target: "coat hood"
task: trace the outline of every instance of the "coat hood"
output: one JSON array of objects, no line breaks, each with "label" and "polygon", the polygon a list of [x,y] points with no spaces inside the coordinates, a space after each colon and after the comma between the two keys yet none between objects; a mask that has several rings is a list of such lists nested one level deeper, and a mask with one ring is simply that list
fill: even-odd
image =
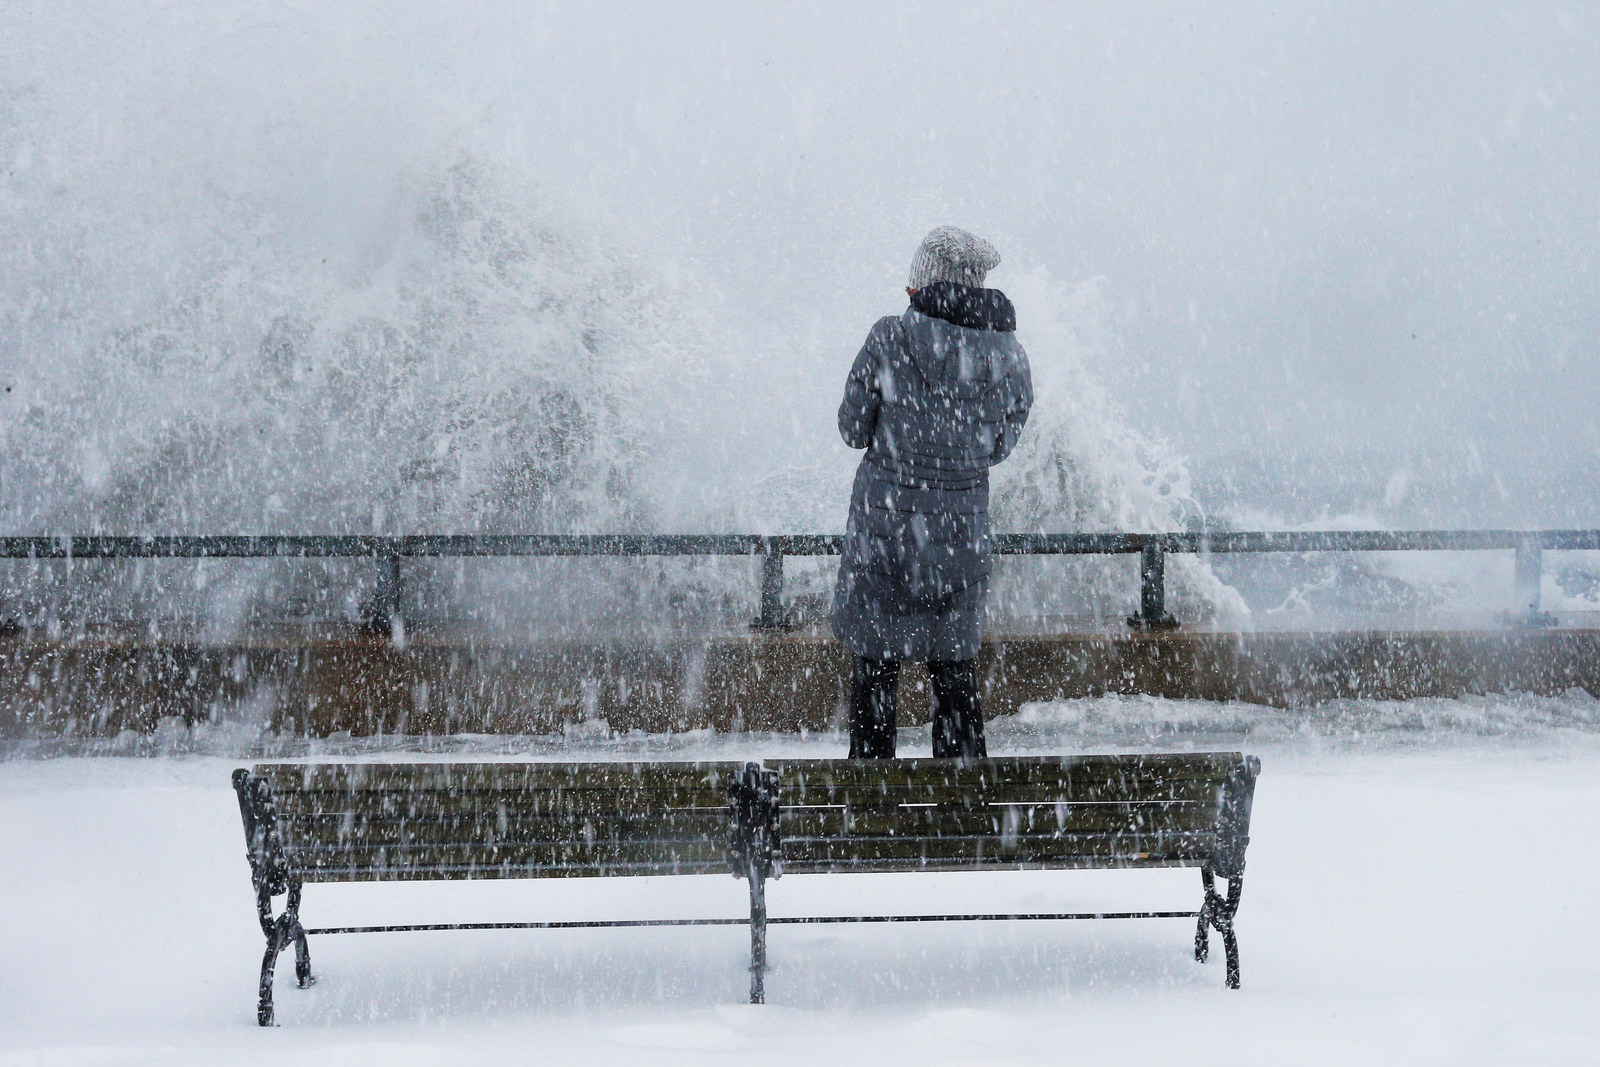
[{"label": "coat hood", "polygon": [[902,320],[908,349],[913,364],[931,386],[965,397],[980,397],[998,388],[1023,357],[1015,338],[1015,313],[1012,304],[1001,291],[940,282],[917,290]]},{"label": "coat hood", "polygon": [[1014,332],[1016,328],[1015,308],[1002,291],[965,285],[947,281],[939,281],[915,290],[911,295],[911,306],[927,316],[944,320],[961,327],[1002,332]]}]

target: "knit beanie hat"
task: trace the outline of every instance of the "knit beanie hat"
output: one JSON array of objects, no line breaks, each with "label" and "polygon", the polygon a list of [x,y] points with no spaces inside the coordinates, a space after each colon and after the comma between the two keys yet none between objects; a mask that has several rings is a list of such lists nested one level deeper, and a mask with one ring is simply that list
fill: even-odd
[{"label": "knit beanie hat", "polygon": [[946,281],[968,286],[982,287],[987,273],[1001,262],[1001,257],[991,244],[971,233],[953,226],[939,226],[929,232],[920,245],[912,261],[909,280],[909,288],[919,289],[935,282]]}]

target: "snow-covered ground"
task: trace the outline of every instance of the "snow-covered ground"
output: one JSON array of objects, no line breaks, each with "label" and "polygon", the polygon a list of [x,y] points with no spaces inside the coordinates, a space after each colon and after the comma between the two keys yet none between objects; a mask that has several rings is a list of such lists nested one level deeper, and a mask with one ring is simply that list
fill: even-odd
[{"label": "snow-covered ground", "polygon": [[[280,967],[277,1029],[254,1026],[254,987],[261,947],[228,771],[245,760],[204,753],[148,758],[9,759],[0,772],[0,1064],[287,1063],[305,1064],[572,1063],[1600,1063],[1600,917],[1592,903],[1600,871],[1600,734],[1591,697],[1354,705],[1300,712],[1113,698],[1037,708],[992,727],[997,751],[1243,746],[1263,758],[1240,922],[1244,989],[1225,991],[1219,951],[1205,967],[1191,961],[1189,921],[939,924],[884,928],[773,928],[767,1006],[745,1005],[747,938],[744,928],[376,935],[312,938],[317,986],[301,992]],[[599,881],[309,886],[302,915],[308,923],[741,915],[746,904],[740,882],[712,877]],[[1195,871],[788,877],[770,888],[773,914],[940,910],[1192,908],[1199,898]],[[722,758],[837,753],[839,738],[743,737],[526,741],[538,758],[600,758],[641,753]],[[516,744],[484,739],[479,748],[515,755]],[[925,734],[906,733],[904,747],[926,746]]]}]

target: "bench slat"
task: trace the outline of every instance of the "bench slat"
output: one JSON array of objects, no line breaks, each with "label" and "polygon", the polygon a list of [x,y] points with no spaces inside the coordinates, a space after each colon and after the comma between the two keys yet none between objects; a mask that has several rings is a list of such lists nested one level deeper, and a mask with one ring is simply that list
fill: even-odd
[{"label": "bench slat", "polygon": [[492,819],[511,816],[540,817],[568,817],[640,814],[660,812],[710,812],[727,810],[726,797],[703,797],[664,790],[645,792],[565,791],[505,792],[485,792],[462,795],[422,791],[399,794],[384,794],[368,791],[341,793],[334,792],[288,793],[277,796],[277,808],[284,817],[310,817],[336,814],[363,817],[433,819],[455,817]]},{"label": "bench slat", "polygon": [[1202,866],[1205,858],[1189,855],[1150,854],[1137,856],[1060,856],[1041,860],[1024,857],[983,857],[981,861],[927,857],[853,859],[848,856],[785,860],[783,868],[787,874],[951,872],[992,871],[1122,869],[1147,868],[1188,868]]},{"label": "bench slat", "polygon": [[808,837],[831,838],[865,835],[927,836],[940,833],[970,834],[1014,832],[1041,833],[1085,831],[1138,830],[1153,831],[1214,829],[1217,819],[1216,805],[1192,802],[1156,803],[1002,805],[966,810],[909,807],[857,809],[807,807],[784,809],[779,819],[785,843]]},{"label": "bench slat", "polygon": [[461,793],[438,790],[415,789],[388,793],[370,790],[342,791],[275,791],[279,810],[318,811],[422,812],[435,811],[488,812],[504,809],[535,812],[689,809],[708,809],[727,806],[727,797],[719,792],[663,789],[617,790],[485,790]]},{"label": "bench slat", "polygon": [[992,860],[1019,860],[1048,865],[1058,860],[1077,858],[1113,859],[1119,857],[1134,859],[1157,856],[1175,860],[1203,861],[1214,850],[1216,834],[1192,831],[1167,834],[1094,833],[1051,835],[1025,835],[1001,839],[988,835],[913,839],[898,837],[855,837],[847,839],[813,839],[785,842],[784,865],[786,872],[821,862],[833,865],[865,866],[895,860],[916,866],[919,861],[934,859],[977,866]]},{"label": "bench slat", "polygon": [[1242,753],[1184,753],[1122,756],[1006,757],[988,760],[912,759],[896,760],[890,765],[876,765],[876,761],[831,759],[769,761],[764,765],[777,772],[782,787],[793,788],[863,785],[893,789],[932,784],[955,784],[978,788],[998,779],[1009,783],[1078,780],[1221,780],[1244,764]]},{"label": "bench slat", "polygon": [[732,823],[725,809],[692,809],[648,814],[610,813],[603,815],[566,814],[543,817],[511,812],[502,817],[452,814],[434,818],[371,815],[367,813],[324,813],[291,816],[280,821],[283,839],[287,847],[332,846],[366,847],[389,843],[463,842],[506,843],[557,843],[565,841],[675,840],[725,839]]},{"label": "bench slat", "polygon": [[426,867],[346,867],[330,866],[296,870],[295,877],[306,883],[393,881],[431,881],[445,879],[481,880],[689,875],[702,874],[728,876],[728,865],[724,858],[716,862],[682,862],[666,867],[659,863],[610,863],[594,865],[569,864],[556,867],[537,865],[520,866],[513,864],[490,866],[463,864]]},{"label": "bench slat", "polygon": [[418,791],[465,793],[488,791],[529,791],[578,788],[598,790],[669,789],[720,795],[725,783],[740,770],[743,764],[728,762],[704,763],[533,763],[488,762],[480,763],[276,763],[256,765],[252,773],[268,778],[275,792],[368,791],[399,793]]},{"label": "bench slat", "polygon": [[1147,833],[1112,831],[1085,831],[1056,834],[1022,834],[1000,837],[990,834],[953,835],[913,838],[896,835],[858,835],[847,838],[808,838],[785,842],[785,862],[795,856],[852,852],[864,855],[898,856],[905,855],[965,855],[1008,854],[1019,851],[1034,851],[1043,854],[1105,855],[1120,851],[1129,853],[1187,851],[1192,848],[1211,848],[1215,840],[1215,831],[1192,830],[1167,833]]},{"label": "bench slat", "polygon": [[1145,782],[1106,780],[1047,783],[992,781],[979,786],[966,784],[920,783],[891,791],[876,789],[867,784],[795,786],[780,781],[780,793],[786,804],[805,806],[849,805],[853,808],[891,810],[907,805],[938,804],[977,806],[998,803],[1190,802],[1216,804],[1220,797],[1221,781],[1198,779]]},{"label": "bench slat", "polygon": [[524,869],[556,870],[564,868],[607,867],[628,868],[637,873],[670,873],[679,868],[713,869],[727,874],[729,867],[726,847],[722,842],[670,840],[658,841],[567,843],[556,845],[511,844],[496,846],[473,842],[415,845],[285,849],[285,856],[292,873],[309,876],[317,871],[414,869],[421,870],[509,867]]}]

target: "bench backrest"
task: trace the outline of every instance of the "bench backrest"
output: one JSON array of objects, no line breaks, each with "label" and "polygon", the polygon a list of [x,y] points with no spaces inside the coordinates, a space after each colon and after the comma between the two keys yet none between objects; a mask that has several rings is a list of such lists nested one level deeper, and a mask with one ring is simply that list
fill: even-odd
[{"label": "bench backrest", "polygon": [[1229,875],[1242,870],[1257,760],[1235,753],[1000,758],[970,761],[915,759],[889,761],[797,760],[766,763],[777,776],[782,871],[793,872],[1184,866],[1211,865],[1216,874]]},{"label": "bench backrest", "polygon": [[1205,866],[1225,877],[1242,872],[1257,761],[1237,753],[897,760],[790,760],[765,763],[270,763],[235,772],[253,868],[276,892],[289,882],[719,873],[937,870],[1173,866]]},{"label": "bench backrest", "polygon": [[486,763],[259,764],[242,783],[266,814],[251,851],[270,864],[272,832],[288,878],[306,882],[419,879],[579,876],[728,872],[731,818],[727,787],[744,766],[737,763]]}]

